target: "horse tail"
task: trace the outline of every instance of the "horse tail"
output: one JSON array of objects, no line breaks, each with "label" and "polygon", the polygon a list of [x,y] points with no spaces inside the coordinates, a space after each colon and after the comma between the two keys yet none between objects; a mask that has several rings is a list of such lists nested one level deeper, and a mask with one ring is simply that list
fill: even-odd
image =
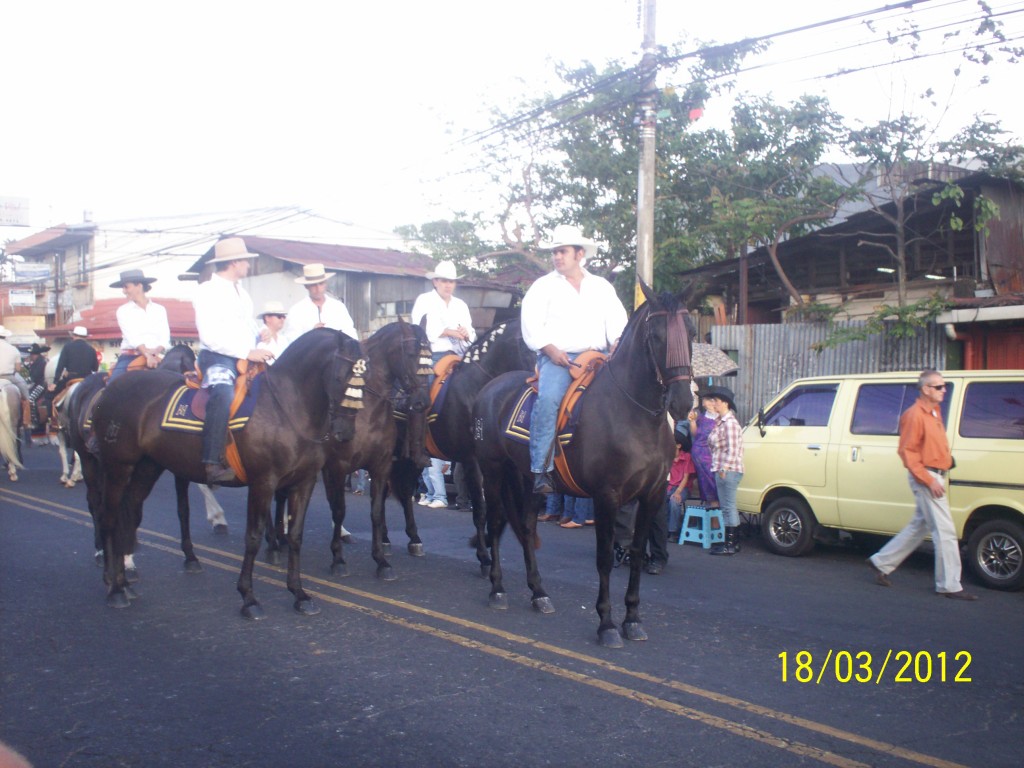
[{"label": "horse tail", "polygon": [[17,447],[16,422],[13,418],[9,399],[5,392],[4,401],[0,410],[0,456],[20,470],[25,466],[19,461]]}]

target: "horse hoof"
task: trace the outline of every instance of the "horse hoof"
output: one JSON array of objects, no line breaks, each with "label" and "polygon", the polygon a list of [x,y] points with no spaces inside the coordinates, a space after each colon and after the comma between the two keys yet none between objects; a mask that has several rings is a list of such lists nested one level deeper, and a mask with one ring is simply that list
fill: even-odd
[{"label": "horse hoof", "polygon": [[386,566],[379,566],[377,570],[377,576],[380,580],[387,581],[393,581],[397,578],[395,575],[392,567],[388,565]]},{"label": "horse hoof", "polygon": [[192,559],[194,560],[185,560],[184,565],[184,570],[188,573],[200,573],[203,569],[201,564],[198,560]]},{"label": "horse hoof", "polygon": [[381,551],[384,556],[390,556],[392,553],[391,545],[390,542],[383,542],[381,545]]},{"label": "horse hoof", "polygon": [[255,621],[263,620],[265,614],[261,605],[257,603],[254,603],[249,605],[243,605],[241,613],[244,618]]},{"label": "horse hoof", "polygon": [[545,597],[535,598],[532,601],[533,606],[536,611],[543,614],[551,614],[555,612],[555,609],[552,601],[550,597],[544,596]]},{"label": "horse hoof", "polygon": [[346,577],[350,574],[346,563],[332,563],[330,567],[330,575],[337,577]]},{"label": "horse hoof", "polygon": [[125,576],[125,580],[130,583],[139,582],[139,576],[138,569],[134,567],[130,568],[126,567],[124,572]]},{"label": "horse hoof", "polygon": [[102,568],[105,563],[105,558],[102,550],[97,550],[94,555],[94,561],[97,566]]},{"label": "horse hoof", "polygon": [[108,607],[121,609],[130,607],[130,601],[127,595],[122,592],[108,594],[107,599],[107,605]]},{"label": "horse hoof", "polygon": [[218,524],[213,526],[213,533],[216,535],[228,535],[228,526],[225,524]]},{"label": "horse hoof", "polygon": [[633,622],[631,623],[624,623],[622,626],[622,634],[625,639],[633,641],[646,641],[649,637],[639,622]]},{"label": "horse hoof", "polygon": [[622,648],[624,645],[622,638],[616,628],[613,627],[599,631],[599,645],[608,648]]},{"label": "horse hoof", "polygon": [[294,604],[295,610],[299,613],[306,616],[314,616],[320,614],[320,608],[310,599],[306,599],[302,600],[297,600]]},{"label": "horse hoof", "polygon": [[424,545],[421,543],[414,543],[410,542],[407,548],[408,554],[415,557],[421,557],[425,555],[424,549]]},{"label": "horse hoof", "polygon": [[497,593],[492,593],[489,597],[489,607],[496,610],[507,610],[509,606],[507,593],[501,592]]}]

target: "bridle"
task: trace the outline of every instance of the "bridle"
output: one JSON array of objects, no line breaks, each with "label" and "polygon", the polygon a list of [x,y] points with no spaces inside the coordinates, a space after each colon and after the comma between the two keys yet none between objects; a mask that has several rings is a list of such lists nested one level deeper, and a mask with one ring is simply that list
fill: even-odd
[{"label": "bridle", "polygon": [[[403,364],[399,368],[401,372],[391,378],[389,392],[379,392],[367,383],[364,388],[383,400],[387,400],[394,407],[400,402],[406,400],[419,391],[428,388],[427,378],[433,371],[429,342],[417,338],[413,326],[404,326],[398,330],[403,336],[399,346]],[[411,372],[405,362],[410,354],[418,354],[415,372]],[[412,336],[405,336],[405,328],[411,329]]]}]

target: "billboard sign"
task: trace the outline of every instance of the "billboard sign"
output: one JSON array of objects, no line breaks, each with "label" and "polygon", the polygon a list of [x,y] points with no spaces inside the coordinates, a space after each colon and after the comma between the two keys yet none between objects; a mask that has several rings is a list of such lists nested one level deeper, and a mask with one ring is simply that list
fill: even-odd
[{"label": "billboard sign", "polygon": [[0,196],[0,226],[30,226],[29,207],[29,199],[22,197],[12,197]]}]

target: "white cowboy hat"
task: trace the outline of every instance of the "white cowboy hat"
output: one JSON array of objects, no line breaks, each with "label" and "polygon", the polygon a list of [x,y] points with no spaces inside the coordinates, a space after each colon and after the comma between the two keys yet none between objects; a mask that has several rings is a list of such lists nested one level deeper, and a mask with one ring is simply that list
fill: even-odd
[{"label": "white cowboy hat", "polygon": [[83,337],[83,338],[88,336],[88,332],[85,326],[76,326],[72,329],[71,334],[72,336]]},{"label": "white cowboy hat", "polygon": [[0,337],[6,338],[12,335],[13,333],[11,330],[0,324]]},{"label": "white cowboy hat", "polygon": [[278,301],[266,301],[258,316],[261,320],[268,314],[285,316],[287,315],[287,311],[282,303]]},{"label": "white cowboy hat", "polygon": [[323,264],[319,263],[314,263],[303,266],[303,276],[295,279],[296,283],[307,285],[317,284],[327,281],[332,275],[332,273],[327,273]]},{"label": "white cowboy hat", "polygon": [[110,284],[110,288],[123,288],[126,283],[131,283],[142,284],[147,290],[152,283],[156,281],[156,278],[145,276],[143,271],[138,269],[121,271],[118,281]]},{"label": "white cowboy hat", "polygon": [[569,225],[560,225],[555,228],[549,241],[540,244],[539,249],[549,251],[568,245],[577,246],[584,249],[586,258],[590,259],[597,255],[598,242],[584,236],[579,228]]},{"label": "white cowboy hat", "polygon": [[456,280],[461,279],[462,275],[457,275],[454,263],[450,261],[443,261],[438,263],[434,271],[425,273],[428,279],[437,279]]},{"label": "white cowboy hat", "polygon": [[207,263],[222,263],[242,259],[257,258],[258,254],[248,252],[244,240],[238,237],[232,237],[223,239],[217,242],[214,249],[214,257]]}]

